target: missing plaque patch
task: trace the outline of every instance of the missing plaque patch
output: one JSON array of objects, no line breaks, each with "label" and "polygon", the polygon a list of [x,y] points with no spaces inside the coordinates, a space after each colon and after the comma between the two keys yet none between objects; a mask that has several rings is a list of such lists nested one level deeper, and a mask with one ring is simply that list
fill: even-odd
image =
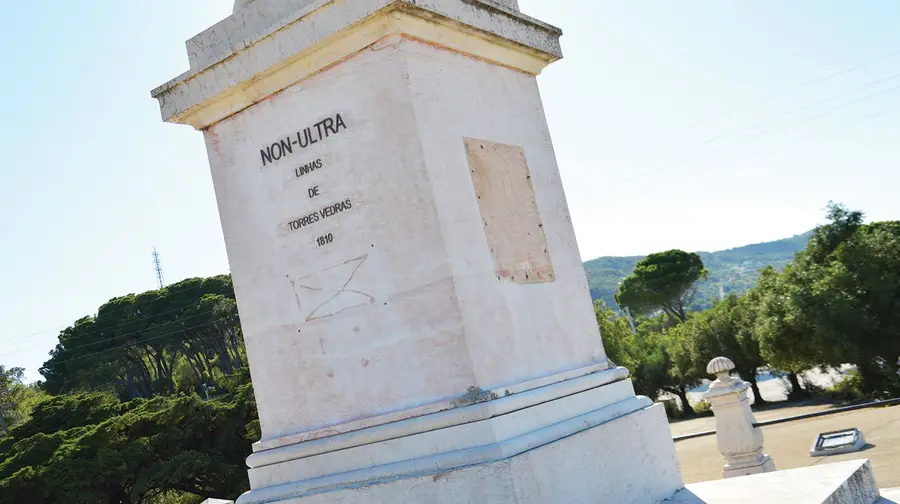
[{"label": "missing plaque patch", "polygon": [[536,203],[530,172],[523,148],[481,140],[464,138],[469,167],[486,237],[494,262],[497,276],[501,279],[521,284],[554,282],[555,275],[539,210]]}]

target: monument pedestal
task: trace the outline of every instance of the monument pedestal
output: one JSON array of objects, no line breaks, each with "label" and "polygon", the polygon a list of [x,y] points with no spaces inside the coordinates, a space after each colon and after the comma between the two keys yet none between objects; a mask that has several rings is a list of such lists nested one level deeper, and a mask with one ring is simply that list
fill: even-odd
[{"label": "monument pedestal", "polygon": [[248,461],[252,489],[239,502],[594,502],[643,503],[664,498],[682,486],[663,409],[635,395],[625,369],[610,367],[602,347],[535,77],[547,64],[561,57],[557,29],[520,13],[512,0],[243,0],[233,15],[187,42],[191,70],[153,91],[166,121],[189,124],[204,132],[259,411],[262,437]]},{"label": "monument pedestal", "polygon": [[[239,504],[269,502],[338,503],[379,502],[465,503],[476,502],[535,504],[550,502],[585,503],[591,502],[652,503],[669,496],[682,485],[664,411],[644,397],[635,397],[625,369],[619,368],[435,414],[254,454],[248,460],[252,491],[238,499]],[[634,481],[638,474],[647,480]]]}]

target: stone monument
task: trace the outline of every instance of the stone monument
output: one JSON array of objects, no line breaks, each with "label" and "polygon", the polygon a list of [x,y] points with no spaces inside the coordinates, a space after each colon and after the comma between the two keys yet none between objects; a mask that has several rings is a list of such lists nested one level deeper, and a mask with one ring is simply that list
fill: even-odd
[{"label": "stone monument", "polygon": [[515,0],[238,0],[232,15],[186,42],[191,70],[154,90],[165,121],[191,125],[204,133],[263,432],[247,462],[252,490],[238,499],[240,504],[266,503],[651,503],[670,496],[683,486],[663,408],[635,394],[626,369],[610,366],[602,347],[536,81],[543,68],[561,57],[558,29],[521,13]]}]

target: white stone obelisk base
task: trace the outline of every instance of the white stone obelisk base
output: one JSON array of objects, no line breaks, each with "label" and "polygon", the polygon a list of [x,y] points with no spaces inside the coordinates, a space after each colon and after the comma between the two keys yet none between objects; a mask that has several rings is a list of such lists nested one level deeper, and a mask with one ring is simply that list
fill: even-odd
[{"label": "white stone obelisk base", "polygon": [[730,372],[735,368],[733,362],[724,357],[717,357],[710,362],[706,371],[718,377],[710,386],[704,397],[709,402],[715,415],[716,425],[717,444],[726,461],[723,471],[723,477],[728,478],[775,471],[774,459],[763,453],[764,436],[760,428],[754,426],[755,419],[751,409],[748,391],[750,387],[750,383],[731,376]]},{"label": "white stone obelisk base", "polygon": [[560,30],[519,12],[517,0],[237,0],[234,14],[187,42],[190,70],[153,91],[166,121],[188,124],[204,132],[263,435],[247,460],[251,489],[238,503],[341,503],[644,504],[664,499],[683,486],[663,408],[635,393],[626,369],[610,367],[600,336],[535,76],[561,56]]}]

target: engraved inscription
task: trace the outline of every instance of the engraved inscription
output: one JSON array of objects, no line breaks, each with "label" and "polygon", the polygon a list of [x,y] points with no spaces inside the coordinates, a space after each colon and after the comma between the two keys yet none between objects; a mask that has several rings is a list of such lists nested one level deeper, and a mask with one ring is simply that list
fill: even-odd
[{"label": "engraved inscription", "polygon": [[294,175],[298,178],[320,169],[324,167],[324,160],[321,158],[316,159],[316,160],[303,164],[299,166],[294,169]]},{"label": "engraved inscription", "polygon": [[351,209],[353,205],[351,199],[347,198],[345,200],[329,205],[309,214],[291,220],[280,225],[282,232],[291,232],[296,231],[344,212]]},{"label": "engraved inscription", "polygon": [[300,131],[277,140],[260,150],[261,159],[263,167],[294,154],[295,150],[299,152],[342,131],[348,129],[340,113],[332,117],[327,117],[312,125],[304,128]]},{"label": "engraved inscription", "polygon": [[[260,150],[261,163],[264,168],[291,155],[304,152],[303,150],[342,132],[348,128],[343,116],[336,113],[283,138],[278,139]],[[353,202],[349,196],[324,207],[320,203],[311,208],[297,209],[302,213],[278,224],[279,232],[284,235],[298,231],[328,219],[353,208]],[[306,200],[318,200],[324,195],[331,199],[328,185],[323,186],[321,178],[312,175],[327,166],[326,159],[330,159],[328,153],[322,155],[314,158],[299,159],[287,167],[291,171],[290,180],[303,179],[306,187],[297,189],[306,191]],[[333,243],[335,234],[329,233],[309,238],[316,248]]]},{"label": "engraved inscription", "polygon": [[316,243],[318,247],[321,247],[329,244],[333,242],[334,238],[332,233],[328,233],[327,235],[321,236],[316,239]]}]

